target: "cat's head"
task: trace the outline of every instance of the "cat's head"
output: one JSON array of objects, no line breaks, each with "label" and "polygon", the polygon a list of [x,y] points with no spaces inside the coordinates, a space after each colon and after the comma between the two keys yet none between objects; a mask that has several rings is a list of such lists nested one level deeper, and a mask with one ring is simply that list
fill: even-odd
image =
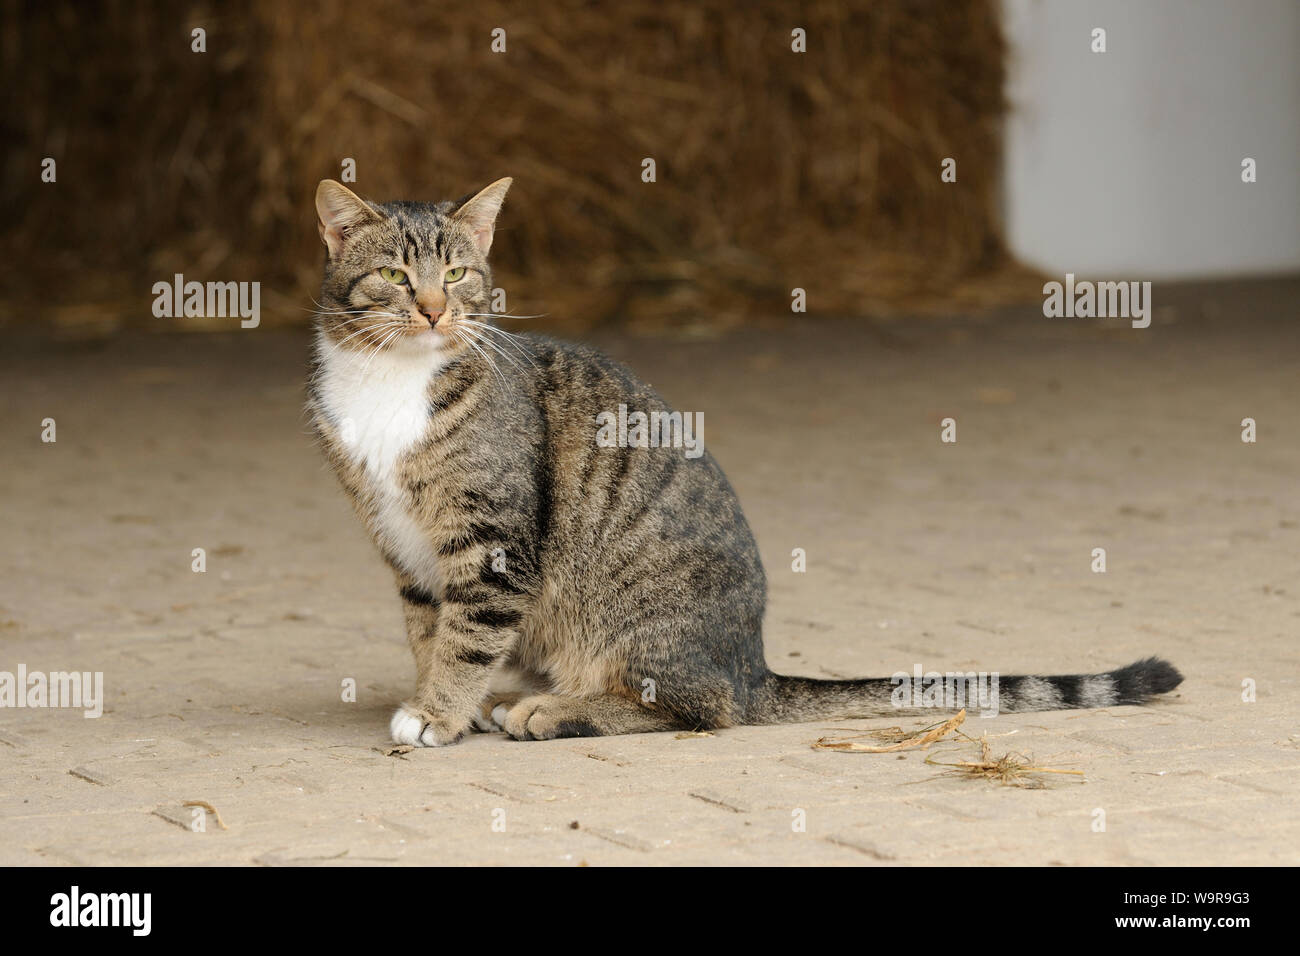
[{"label": "cat's head", "polygon": [[495,221],[512,179],[504,177],[469,197],[440,203],[410,202],[377,203],[365,201],[335,180],[321,181],[315,199],[321,237],[327,250],[318,321],[321,332],[339,347],[364,352],[381,350],[458,352],[482,336],[474,326],[490,322],[491,277],[487,259],[493,237]]}]

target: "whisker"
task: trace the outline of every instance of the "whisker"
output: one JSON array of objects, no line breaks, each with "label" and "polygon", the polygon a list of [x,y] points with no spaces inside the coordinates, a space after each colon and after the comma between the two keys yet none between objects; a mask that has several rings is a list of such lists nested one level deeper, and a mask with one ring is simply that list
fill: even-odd
[{"label": "whisker", "polygon": [[464,344],[475,351],[491,368],[493,364],[486,354],[483,351],[474,341],[467,337],[464,337],[454,332],[452,334],[455,340]]},{"label": "whisker", "polygon": [[344,344],[354,338],[369,336],[373,338],[369,341],[363,340],[360,344],[363,349],[377,341],[390,329],[399,328],[400,325],[387,325],[370,327],[358,331],[350,335],[339,343],[340,345]]},{"label": "whisker", "polygon": [[359,377],[363,377],[376,356],[397,336],[401,333],[402,329],[400,327],[391,331],[374,347],[362,368]]},{"label": "whisker", "polygon": [[364,316],[359,316],[351,319],[339,320],[336,324],[344,326],[378,318],[382,315],[378,313],[374,315]]},{"label": "whisker", "polygon": [[[522,369],[522,367],[515,358],[498,345],[492,339],[486,338],[479,338],[478,341],[490,348],[509,362],[514,367],[518,369]],[[463,323],[468,326],[473,323]]]},{"label": "whisker", "polygon": [[354,338],[369,333],[377,333],[392,328],[399,328],[405,325],[405,322],[387,322],[364,328],[353,332],[339,342],[340,346]]},{"label": "whisker", "polygon": [[[347,314],[352,312],[367,311],[369,310],[343,310],[331,309],[318,301],[313,297],[309,297],[317,307],[317,311],[328,314]],[[310,310],[303,309],[306,311],[314,311]],[[389,312],[389,314],[398,314]]]},{"label": "whisker", "polygon": [[[372,315],[387,315],[398,317],[403,314],[399,312],[388,312],[379,308],[365,308],[365,310],[358,310],[354,312],[311,312],[319,319],[325,319],[326,316],[337,315],[346,315],[359,316],[363,320],[365,316]],[[345,319],[342,321],[356,321],[356,319]]]},{"label": "whisker", "polygon": [[[501,382],[503,389],[508,388],[508,384],[494,360],[479,346],[477,338],[466,328],[463,328],[465,338],[462,340],[479,354],[495,374]],[[456,332],[462,331],[462,329],[452,330]]]},{"label": "whisker", "polygon": [[531,353],[519,343],[524,340],[521,336],[490,325],[466,320],[464,324],[486,331],[490,331],[499,335],[521,355],[535,368],[537,367]]},{"label": "whisker", "polygon": [[[368,310],[364,309],[344,310],[329,309],[322,307],[315,309],[309,309],[305,307],[300,307],[300,311],[307,311],[319,315],[328,315],[359,314],[368,312],[385,311],[383,310]],[[386,314],[397,314],[395,313],[387,312]]]},{"label": "whisker", "polygon": [[486,323],[478,323],[472,320],[464,320],[466,324],[494,333],[503,338],[526,356],[532,355],[521,343],[528,343],[529,340],[520,335]]},{"label": "whisker", "polygon": [[355,316],[354,318],[339,320],[338,324],[345,325],[363,321],[366,319],[386,316],[396,318],[404,318],[396,313],[378,312]]}]

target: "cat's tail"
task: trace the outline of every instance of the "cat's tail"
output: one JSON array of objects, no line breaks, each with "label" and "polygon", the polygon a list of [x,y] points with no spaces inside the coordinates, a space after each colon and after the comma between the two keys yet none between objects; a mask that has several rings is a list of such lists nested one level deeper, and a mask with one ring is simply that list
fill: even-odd
[{"label": "cat's tail", "polygon": [[1090,675],[1038,676],[1006,676],[972,673],[944,674],[941,681],[892,678],[830,680],[768,674],[761,693],[756,697],[751,723],[786,723],[840,717],[877,717],[919,712],[926,708],[954,711],[964,707],[970,712],[1024,712],[1088,708],[1145,703],[1155,696],[1175,689],[1183,680],[1181,672],[1160,658],[1150,657],[1116,670]]}]

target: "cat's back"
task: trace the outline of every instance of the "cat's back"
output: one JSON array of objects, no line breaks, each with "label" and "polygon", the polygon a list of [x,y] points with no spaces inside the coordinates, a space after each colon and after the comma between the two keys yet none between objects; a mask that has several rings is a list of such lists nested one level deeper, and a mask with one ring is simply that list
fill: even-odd
[{"label": "cat's back", "polygon": [[695,559],[712,561],[715,567],[762,575],[755,544],[736,495],[718,462],[704,444],[703,413],[675,409],[628,367],[592,347],[538,336],[527,336],[536,361],[533,397],[547,426],[548,479],[556,505],[566,515],[555,531],[566,536],[569,553],[609,559],[616,567],[632,563],[654,565],[664,572],[692,574]]},{"label": "cat's back", "polygon": [[[657,653],[663,633],[673,632],[689,643],[706,638],[731,643],[737,660],[761,661],[760,635],[766,587],[757,547],[733,489],[715,458],[703,446],[702,417],[675,409],[626,366],[589,347],[531,337],[536,356],[533,397],[546,428],[543,481],[549,493],[539,610],[521,642],[521,661],[545,668],[574,643],[599,651],[598,660],[617,658],[633,671],[650,666],[637,655]],[[657,444],[630,423],[662,414]],[[599,682],[574,677],[562,686],[575,693],[590,693]],[[691,443],[663,439],[680,427]]]}]

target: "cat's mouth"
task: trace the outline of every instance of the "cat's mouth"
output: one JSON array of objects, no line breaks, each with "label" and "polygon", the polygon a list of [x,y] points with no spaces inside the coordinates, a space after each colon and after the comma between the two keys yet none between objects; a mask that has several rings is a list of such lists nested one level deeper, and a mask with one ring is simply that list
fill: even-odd
[{"label": "cat's mouth", "polygon": [[437,350],[446,349],[452,340],[450,323],[440,320],[436,323],[431,323],[421,318],[419,323],[412,322],[410,327],[399,338],[403,343],[422,350],[432,349]]},{"label": "cat's mouth", "polygon": [[419,355],[434,353],[452,353],[472,348],[473,330],[468,327],[459,313],[448,312],[432,320],[421,314],[394,315],[387,321],[375,322],[362,329],[344,323],[331,329],[329,334],[336,346],[362,353],[376,354],[386,352],[394,354]]}]

